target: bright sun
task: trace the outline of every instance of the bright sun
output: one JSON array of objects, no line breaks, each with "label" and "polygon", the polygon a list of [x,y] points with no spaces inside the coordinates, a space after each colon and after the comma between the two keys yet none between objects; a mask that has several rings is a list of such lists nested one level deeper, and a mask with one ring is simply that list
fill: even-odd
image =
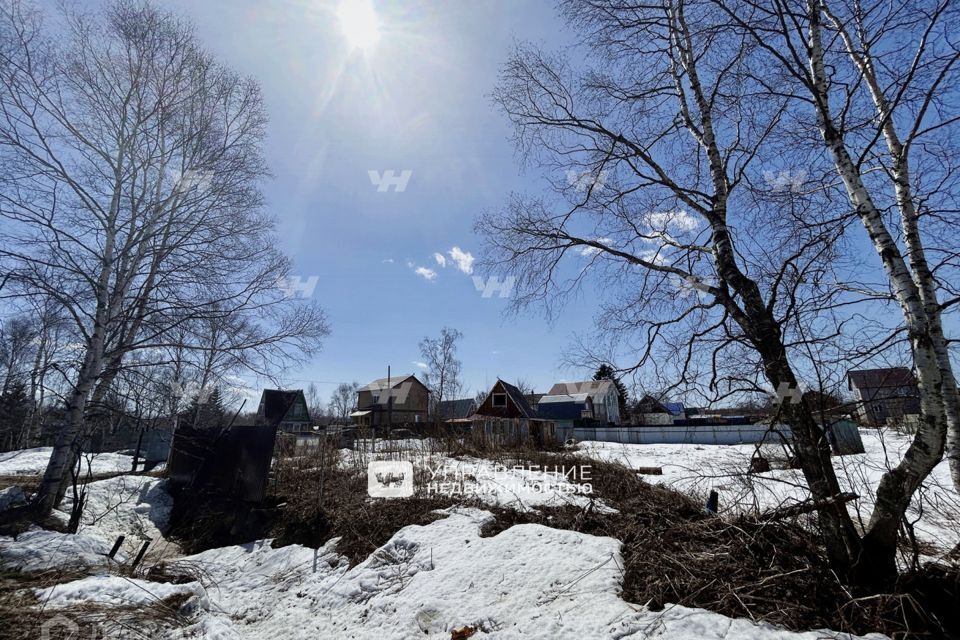
[{"label": "bright sun", "polygon": [[337,12],[342,31],[351,48],[369,49],[376,45],[380,38],[379,26],[377,16],[372,4],[371,0],[342,0]]}]

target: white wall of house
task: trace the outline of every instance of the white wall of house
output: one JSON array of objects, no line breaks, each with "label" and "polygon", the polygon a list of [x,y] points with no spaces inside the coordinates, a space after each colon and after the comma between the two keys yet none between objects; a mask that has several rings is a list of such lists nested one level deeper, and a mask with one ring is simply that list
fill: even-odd
[{"label": "white wall of house", "polygon": [[590,395],[593,402],[596,419],[601,422],[608,422],[614,424],[621,424],[621,419],[619,412],[618,394],[614,385],[608,385],[605,392],[599,391]]}]

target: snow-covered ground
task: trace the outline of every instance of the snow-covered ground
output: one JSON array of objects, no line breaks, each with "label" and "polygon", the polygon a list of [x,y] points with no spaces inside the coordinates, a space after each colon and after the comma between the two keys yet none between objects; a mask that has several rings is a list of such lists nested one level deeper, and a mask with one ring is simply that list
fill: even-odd
[{"label": "snow-covered ground", "polygon": [[[176,546],[164,539],[160,532],[165,528],[173,505],[171,496],[163,489],[165,481],[150,477],[125,475],[87,484],[86,502],[76,536],[46,531],[28,531],[15,538],[0,536],[0,566],[33,570],[51,569],[61,567],[89,567],[109,564],[106,555],[119,535],[126,536],[117,559],[135,555],[145,540],[151,540],[146,558],[151,561],[178,553]],[[53,514],[65,524],[69,520],[72,498],[69,496]]]},{"label": "snow-covered ground", "polygon": [[[45,471],[53,450],[52,447],[41,447],[4,453],[0,453],[0,475],[40,475]],[[94,474],[119,473],[131,472],[133,460],[132,456],[116,453],[83,454],[82,472],[86,473],[89,469]]]},{"label": "snow-covered ground", "polygon": [[[109,565],[113,562],[107,556],[113,545],[100,538],[84,535],[72,535],[38,529],[33,529],[20,534],[16,538],[0,537],[0,568],[30,571],[40,571],[54,569],[85,569]],[[127,556],[120,551],[117,555],[117,561],[123,562]]]},{"label": "snow-covered ground", "polygon": [[202,577],[199,582],[174,585],[125,580],[105,575],[38,591],[51,609],[84,601],[104,604],[143,603],[177,593],[196,593],[188,628],[172,630],[168,637],[265,639],[368,638],[383,640],[418,638],[449,639],[452,631],[473,626],[476,638],[639,638],[658,637],[695,640],[812,640],[837,636],[828,632],[793,633],[700,610],[672,606],[655,613],[620,598],[622,571],[620,541],[531,524],[514,526],[491,538],[480,538],[480,528],[493,516],[479,509],[457,508],[446,511],[448,516],[425,526],[405,526],[366,560],[353,568],[335,550],[335,539],[316,550],[295,545],[273,550],[266,541],[214,550],[181,559],[176,563]]},{"label": "snow-covered ground", "polygon": [[[721,512],[769,509],[803,500],[809,497],[800,470],[776,469],[760,474],[745,475],[756,446],[752,445],[721,446],[672,444],[642,445],[586,441],[578,444],[579,452],[600,460],[618,462],[630,468],[662,467],[663,476],[645,475],[647,482],[664,484],[703,498],[714,488],[718,492]],[[833,461],[843,489],[857,493],[860,499],[848,505],[855,517],[866,523],[873,507],[875,489],[886,470],[897,464],[910,442],[909,437],[890,431],[860,430],[866,453],[834,457]],[[908,515],[919,538],[947,552],[960,542],[960,498],[952,488],[947,461],[943,461],[935,469],[909,507]],[[770,457],[783,457],[782,451],[775,447],[763,451]]]},{"label": "snow-covered ground", "polygon": [[[126,537],[121,548],[134,555],[145,540],[150,539],[152,555],[161,552],[161,548],[167,546],[161,532],[167,525],[173,505],[172,497],[164,490],[165,480],[144,476],[126,475],[88,483],[86,501],[77,534],[94,537],[112,544],[120,534]],[[68,518],[73,500],[68,496],[58,509]]]},{"label": "snow-covered ground", "polygon": [[[35,591],[49,614],[67,616],[79,604],[98,605],[108,621],[112,611],[150,605],[175,595],[187,600],[177,615],[181,626],[150,637],[264,640],[310,638],[447,639],[453,631],[471,627],[475,638],[670,638],[696,640],[813,640],[848,636],[827,631],[793,632],[705,611],[670,605],[658,613],[621,599],[623,568],[620,540],[529,524],[513,526],[488,539],[480,536],[481,528],[495,516],[483,509],[460,506],[443,511],[444,517],[424,526],[407,526],[354,568],[336,550],[337,538],[316,549],[293,545],[273,550],[268,540],[177,558],[159,534],[169,517],[171,500],[161,480],[139,476],[120,476],[89,484],[87,506],[78,536],[31,530],[14,539],[0,537],[0,564],[11,568],[38,569],[58,567],[86,568],[93,575]],[[665,475],[646,477],[701,495],[716,487],[721,492],[721,506],[727,509],[765,508],[803,497],[797,472],[783,469],[744,479],[742,475],[754,448],[663,445],[623,445],[593,442],[580,444],[581,451],[599,459],[619,461],[633,467],[662,466]],[[570,493],[565,479],[541,470],[514,468],[487,460],[452,458],[427,446],[411,443],[370,452],[342,451],[341,463],[362,471],[370,460],[404,460],[414,464],[418,483],[444,480],[472,485],[468,495],[490,504],[525,509],[590,497]],[[117,560],[125,562],[147,536],[166,551],[167,563],[194,579],[183,584],[161,583],[118,575],[105,555],[119,533],[129,537]],[[850,487],[867,487],[885,469],[885,450],[893,461],[906,440],[895,436],[882,439],[865,433],[866,455],[838,458],[835,462]],[[924,513],[917,530],[946,539],[946,528],[956,535],[956,524],[947,516],[957,504],[944,469],[938,468],[931,486],[923,492]],[[939,504],[944,515],[927,508]]]}]

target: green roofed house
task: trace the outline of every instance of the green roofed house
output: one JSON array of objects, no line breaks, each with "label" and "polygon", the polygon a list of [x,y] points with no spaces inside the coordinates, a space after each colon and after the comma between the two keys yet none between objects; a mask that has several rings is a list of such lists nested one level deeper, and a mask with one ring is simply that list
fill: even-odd
[{"label": "green roofed house", "polygon": [[257,423],[269,426],[276,426],[281,431],[291,433],[307,432],[311,431],[311,420],[304,394],[302,390],[287,390],[265,389],[262,394],[257,414]]}]

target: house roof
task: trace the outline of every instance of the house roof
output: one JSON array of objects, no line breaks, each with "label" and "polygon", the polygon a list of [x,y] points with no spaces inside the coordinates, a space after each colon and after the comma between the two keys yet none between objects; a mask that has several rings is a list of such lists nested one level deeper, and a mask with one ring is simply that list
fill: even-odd
[{"label": "house roof", "polygon": [[862,389],[867,388],[879,388],[912,386],[917,384],[915,377],[910,369],[901,367],[886,368],[848,371],[848,389],[852,390],[855,387]]},{"label": "house roof", "polygon": [[510,396],[517,408],[524,417],[531,418],[539,417],[537,413],[531,406],[522,392],[516,387],[502,380],[498,380],[502,385],[506,392]]},{"label": "house roof", "polygon": [[475,400],[471,398],[465,398],[467,399],[449,400],[442,401],[437,404],[436,410],[438,415],[444,418],[455,419],[466,418],[475,412],[476,406]]},{"label": "house roof", "polygon": [[672,413],[664,404],[652,396],[647,394],[638,402],[637,407],[639,413]]},{"label": "house roof", "polygon": [[377,391],[389,388],[396,388],[404,382],[411,378],[421,384],[414,374],[399,374],[397,375],[391,375],[388,379],[387,377],[376,379],[372,381],[360,389],[360,391]]},{"label": "house roof", "polygon": [[[299,399],[303,398],[303,390],[287,390],[265,389],[262,394],[260,406],[258,412],[270,426],[277,425],[282,421],[289,411],[292,405]],[[309,422],[309,418],[307,418],[302,422]]]},{"label": "house roof", "polygon": [[545,394],[537,393],[529,393],[525,395],[525,397],[530,405],[534,407],[538,404],[540,400]]},{"label": "house roof", "polygon": [[583,404],[589,399],[591,394],[587,393],[579,393],[575,394],[544,395],[540,399],[539,404],[566,403],[573,402]]},{"label": "house roof", "polygon": [[547,395],[561,395],[587,393],[594,395],[606,394],[610,387],[614,385],[614,381],[607,379],[601,380],[591,380],[576,382],[567,382],[557,383],[552,386]]},{"label": "house roof", "polygon": [[683,403],[677,402],[662,402],[662,406],[675,416],[682,416],[685,410]]}]

